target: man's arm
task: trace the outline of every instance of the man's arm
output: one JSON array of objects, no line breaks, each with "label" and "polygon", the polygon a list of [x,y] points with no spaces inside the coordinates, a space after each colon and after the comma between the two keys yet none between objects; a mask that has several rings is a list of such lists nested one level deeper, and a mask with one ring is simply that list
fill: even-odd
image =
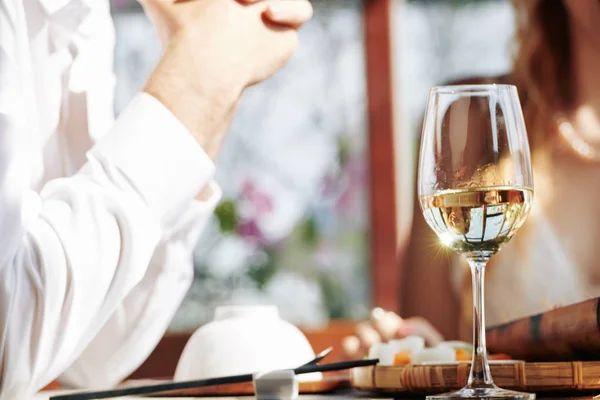
[{"label": "man's arm", "polygon": [[[77,359],[61,377],[61,381],[72,386],[85,387],[107,387],[115,384],[130,374],[144,361],[163,335],[169,323],[179,306],[193,279],[193,265],[192,254],[199,234],[211,214],[220,196],[220,189],[213,184],[205,187],[202,193],[185,209],[176,213],[174,220],[169,223],[168,231],[155,251],[145,276],[118,307],[102,329]],[[312,17],[312,9],[309,3],[294,1],[294,3],[279,3],[280,8],[276,15],[272,13],[274,9],[265,3],[267,17],[273,22],[296,28]],[[250,0],[249,3],[255,3],[259,0]],[[224,126],[229,121],[223,121]]]},{"label": "man's arm", "polygon": [[[222,117],[230,114],[242,89],[254,79],[286,59],[292,51],[286,46],[270,46],[276,32],[255,23],[262,11],[252,8],[236,9],[235,31],[221,25],[222,46],[203,49],[199,36],[181,34],[181,42],[168,51],[153,76],[154,88],[139,96],[129,105],[108,134],[92,150],[84,167],[74,176],[49,182],[39,194],[28,188],[27,138],[36,128],[26,113],[31,105],[19,84],[25,81],[27,43],[18,28],[26,18],[22,3],[0,0],[0,161],[0,218],[3,239],[0,245],[0,330],[2,364],[0,371],[0,399],[24,398],[62,373],[79,355],[128,295],[147,275],[150,261],[164,233],[170,215],[191,200],[211,180],[214,169],[211,160],[224,127]],[[236,36],[242,46],[262,47],[264,66],[257,58],[240,73],[226,68],[230,55],[245,52],[234,46]],[[196,23],[218,18],[230,9],[213,8],[198,14]],[[211,69],[185,53],[202,53],[201,59],[214,63]],[[264,54],[264,49],[272,49],[271,59]],[[174,87],[178,88],[179,97],[175,98]],[[182,68],[184,61],[194,65]],[[215,65],[223,68],[218,75]],[[211,43],[218,40],[211,34]],[[205,0],[196,4],[210,4]]]},{"label": "man's arm", "polygon": [[[165,54],[144,88],[146,92],[158,99],[183,123],[211,158],[218,152],[236,107],[240,95],[246,87],[270,77],[286,63],[298,46],[298,35],[296,29],[312,17],[312,8],[307,0],[270,0],[266,1],[246,0],[239,2],[232,0],[211,0],[174,2],[170,0],[140,0],[150,18],[155,24],[165,47]],[[245,32],[255,32],[251,36]]]},{"label": "man's arm", "polygon": [[110,318],[78,358],[60,378],[62,383],[72,387],[110,387],[116,385],[136,370],[150,354],[163,336],[169,324],[179,307],[193,280],[193,250],[200,232],[210,216],[219,197],[219,189],[215,186],[212,199],[204,202],[195,202],[179,215],[178,222],[156,248],[144,277],[118,306]]}]

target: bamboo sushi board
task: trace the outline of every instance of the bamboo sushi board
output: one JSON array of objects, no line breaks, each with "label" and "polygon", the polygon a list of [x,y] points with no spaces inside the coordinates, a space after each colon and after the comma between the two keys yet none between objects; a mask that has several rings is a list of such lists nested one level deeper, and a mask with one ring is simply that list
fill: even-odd
[{"label": "bamboo sushi board", "polygon": [[[440,365],[375,366],[356,368],[351,371],[351,382],[354,388],[374,392],[397,393],[440,393],[445,391],[458,390],[466,385],[469,373],[470,363],[466,362]],[[596,361],[580,362],[560,362],[526,363],[522,361],[514,362],[510,361],[495,363],[490,365],[492,376],[496,384],[503,388],[525,391],[540,392],[585,390],[600,389],[600,362]]]}]

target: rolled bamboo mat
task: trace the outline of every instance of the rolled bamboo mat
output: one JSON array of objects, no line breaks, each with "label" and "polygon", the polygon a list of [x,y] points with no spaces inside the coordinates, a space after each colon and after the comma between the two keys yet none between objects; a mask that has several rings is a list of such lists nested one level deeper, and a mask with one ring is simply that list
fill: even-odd
[{"label": "rolled bamboo mat", "polygon": [[600,360],[600,298],[595,298],[583,302],[554,309],[544,313],[524,318],[502,325],[489,328],[487,332],[487,348],[492,353],[502,353],[510,355],[515,359],[530,361],[567,361],[576,360],[591,361]]},{"label": "rolled bamboo mat", "polygon": [[[469,375],[470,363],[461,363],[457,364],[435,365],[381,366],[357,368],[351,371],[351,382],[355,389],[391,393],[397,392],[430,393],[439,393],[444,391],[457,390],[465,386]],[[500,387],[510,389],[537,392],[547,392],[587,390],[600,389],[600,362],[551,362],[529,363],[521,362],[501,364],[495,364],[490,366],[494,382]]]}]

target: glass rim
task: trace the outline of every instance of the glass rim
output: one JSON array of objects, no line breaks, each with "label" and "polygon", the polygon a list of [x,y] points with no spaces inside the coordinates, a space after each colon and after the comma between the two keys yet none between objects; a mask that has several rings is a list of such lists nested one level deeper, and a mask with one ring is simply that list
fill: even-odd
[{"label": "glass rim", "polygon": [[464,93],[479,94],[483,94],[496,92],[501,91],[507,91],[516,90],[516,86],[509,84],[466,84],[462,85],[443,85],[435,86],[431,88],[431,93],[434,94],[438,93],[443,94],[459,94]]}]

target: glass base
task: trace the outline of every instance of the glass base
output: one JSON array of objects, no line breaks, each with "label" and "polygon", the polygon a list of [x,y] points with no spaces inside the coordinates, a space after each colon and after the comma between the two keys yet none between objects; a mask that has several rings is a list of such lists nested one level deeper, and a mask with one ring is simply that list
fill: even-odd
[{"label": "glass base", "polygon": [[535,393],[530,393],[520,392],[502,389],[496,386],[486,388],[472,388],[466,387],[456,392],[451,392],[434,395],[426,396],[426,400],[460,399],[501,399],[506,400],[510,399],[519,400],[534,400],[536,396]]}]

